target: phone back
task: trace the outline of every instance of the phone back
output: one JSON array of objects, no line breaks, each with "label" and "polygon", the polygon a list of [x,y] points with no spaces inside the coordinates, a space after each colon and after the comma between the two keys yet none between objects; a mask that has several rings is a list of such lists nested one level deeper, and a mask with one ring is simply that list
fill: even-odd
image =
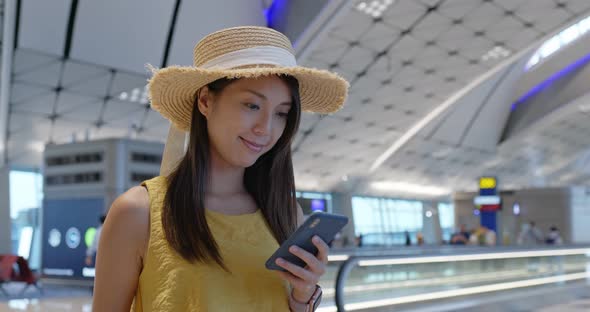
[{"label": "phone back", "polygon": [[275,261],[279,257],[299,266],[305,267],[306,263],[298,257],[294,255],[288,250],[291,246],[295,245],[317,256],[318,251],[311,240],[315,235],[319,236],[325,243],[330,243],[338,232],[348,223],[348,217],[340,215],[317,212],[310,215],[306,221],[292,234],[266,262],[266,266],[268,269],[285,271],[282,267],[278,266]]}]

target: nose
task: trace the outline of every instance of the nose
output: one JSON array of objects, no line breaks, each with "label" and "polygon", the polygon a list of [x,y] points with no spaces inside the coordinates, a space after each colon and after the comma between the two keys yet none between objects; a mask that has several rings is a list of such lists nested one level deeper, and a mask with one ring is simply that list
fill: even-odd
[{"label": "nose", "polygon": [[272,127],[272,114],[270,113],[263,113],[265,114],[260,114],[260,119],[259,117],[253,129],[253,131],[256,135],[261,136],[270,135]]}]

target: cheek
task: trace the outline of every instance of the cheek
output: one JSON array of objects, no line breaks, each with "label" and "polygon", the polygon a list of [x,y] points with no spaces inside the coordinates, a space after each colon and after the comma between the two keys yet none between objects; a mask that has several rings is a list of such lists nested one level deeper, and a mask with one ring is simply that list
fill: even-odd
[{"label": "cheek", "polygon": [[283,134],[286,128],[286,121],[278,123],[277,124],[273,129],[272,133],[272,137],[273,147]]}]

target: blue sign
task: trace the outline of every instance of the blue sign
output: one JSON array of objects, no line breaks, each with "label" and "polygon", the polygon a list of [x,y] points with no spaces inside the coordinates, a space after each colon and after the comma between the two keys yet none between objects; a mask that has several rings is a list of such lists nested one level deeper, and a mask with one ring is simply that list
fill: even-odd
[{"label": "blue sign", "polygon": [[99,218],[104,212],[104,201],[101,197],[92,199],[73,199],[45,200],[43,209],[42,264],[42,272],[44,276],[69,279],[92,279],[85,272],[93,271],[93,265],[87,266],[85,262],[88,243],[84,237],[90,228],[95,228],[100,224]]}]

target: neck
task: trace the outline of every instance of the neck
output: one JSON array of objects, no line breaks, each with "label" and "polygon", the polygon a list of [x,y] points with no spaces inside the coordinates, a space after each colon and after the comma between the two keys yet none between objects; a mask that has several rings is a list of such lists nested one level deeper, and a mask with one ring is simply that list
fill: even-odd
[{"label": "neck", "polygon": [[243,182],[243,180],[245,169],[240,167],[233,166],[222,160],[220,156],[216,153],[212,151],[210,160],[211,158],[210,186],[206,192],[211,195],[216,196],[227,196],[245,192],[245,188]]}]

